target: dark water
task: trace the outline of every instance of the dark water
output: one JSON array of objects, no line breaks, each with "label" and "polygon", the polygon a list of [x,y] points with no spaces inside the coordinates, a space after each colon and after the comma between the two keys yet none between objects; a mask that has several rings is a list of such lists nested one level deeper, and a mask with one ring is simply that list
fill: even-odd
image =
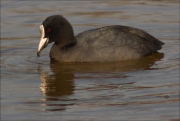
[{"label": "dark water", "polygon": [[[84,2],[60,1],[21,1],[17,0],[11,1],[1,1],[1,120],[96,120],[150,120],[177,121],[180,119],[179,114],[179,27],[179,5],[178,0],[174,0],[168,1],[164,0],[134,1],[97,1],[99,2],[91,1]],[[101,63],[58,63],[50,62],[49,53],[51,45],[43,51],[40,58],[36,57],[36,53],[40,37],[39,30],[39,26],[45,18],[54,14],[62,14],[72,23],[75,34],[90,29],[108,25],[114,25],[118,24],[136,27],[145,30],[165,43],[159,54],[155,54],[141,59],[117,62]]]}]

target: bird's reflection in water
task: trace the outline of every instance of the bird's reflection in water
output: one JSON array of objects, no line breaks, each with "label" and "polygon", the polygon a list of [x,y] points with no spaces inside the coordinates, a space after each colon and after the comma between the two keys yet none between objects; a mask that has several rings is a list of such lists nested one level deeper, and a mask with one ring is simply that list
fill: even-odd
[{"label": "bird's reflection in water", "polygon": [[[68,97],[69,95],[73,94],[74,88],[74,83],[73,81],[74,77],[73,73],[65,73],[67,72],[62,73],[62,69],[60,68],[59,68],[53,64],[50,64],[51,69],[53,73],[52,74],[48,74],[48,72],[43,71],[39,66],[38,70],[40,74],[40,78],[42,82],[40,87],[41,91],[44,95],[43,103],[45,103],[41,105],[43,105],[45,109],[43,110],[56,111],[64,110],[66,106],[70,105],[74,105],[71,102],[70,98],[69,100]],[[63,102],[66,101],[66,103]]]},{"label": "bird's reflection in water", "polygon": [[[107,76],[103,73],[105,72],[106,73],[121,72],[144,69],[147,70],[154,69],[156,68],[151,68],[155,63],[157,61],[161,60],[164,56],[164,54],[160,53],[156,53],[146,57],[140,59],[115,62],[105,62],[99,63],[101,62],[85,63],[60,63],[51,61],[50,66],[52,73],[50,74],[44,70],[40,67],[38,69],[42,83],[41,84],[41,90],[44,95],[44,100],[42,105],[43,105],[46,111],[58,111],[65,110],[67,106],[74,105],[78,99],[70,97],[73,93],[75,88],[74,84],[74,80],[75,78],[79,79],[82,77],[75,77],[75,74],[80,74],[93,73],[97,73],[104,75],[104,79]],[[126,76],[125,76],[120,73],[118,77],[116,73],[116,77],[119,78],[126,78]],[[90,78],[92,78],[93,74],[92,74],[88,76],[92,76]],[[135,82],[130,83],[133,85]],[[112,74],[112,78],[115,78]],[[86,74],[86,78],[88,78],[87,75]],[[108,78],[111,80],[110,76]]]}]

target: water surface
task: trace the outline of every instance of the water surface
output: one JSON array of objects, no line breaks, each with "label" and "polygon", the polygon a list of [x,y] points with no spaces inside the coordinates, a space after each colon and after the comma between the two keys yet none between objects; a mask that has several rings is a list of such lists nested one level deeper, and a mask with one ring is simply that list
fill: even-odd
[{"label": "water surface", "polygon": [[[165,0],[133,1],[112,1],[108,2],[94,1],[73,1],[21,1],[17,0],[11,1],[1,1],[1,119],[4,120],[91,120],[152,120],[177,121],[180,119],[179,114],[179,15],[179,5],[178,0],[173,0],[169,1]],[[49,58],[49,52],[52,44],[47,47],[42,53],[40,58],[36,57],[36,53],[40,37],[39,30],[39,26],[46,17],[55,14],[62,14],[73,26],[75,34],[94,28],[110,25],[123,25],[130,26],[142,29],[146,31],[165,43],[163,47],[158,53],[141,59],[117,62],[99,63],[59,63],[51,62]]]}]

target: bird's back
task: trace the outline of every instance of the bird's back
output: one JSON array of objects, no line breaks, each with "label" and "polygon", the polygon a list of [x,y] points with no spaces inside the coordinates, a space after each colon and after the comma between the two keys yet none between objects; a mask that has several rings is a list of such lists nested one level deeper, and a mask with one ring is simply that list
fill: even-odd
[{"label": "bird's back", "polygon": [[92,30],[86,31],[81,33],[76,36],[75,36],[78,42],[78,47],[80,51],[86,53],[84,58],[89,58],[89,60],[93,59],[97,61],[115,61],[122,60],[133,59],[147,55],[156,52],[160,49],[163,44],[163,43],[146,32],[142,30],[130,27],[129,27],[117,25],[115,26],[109,26]]}]

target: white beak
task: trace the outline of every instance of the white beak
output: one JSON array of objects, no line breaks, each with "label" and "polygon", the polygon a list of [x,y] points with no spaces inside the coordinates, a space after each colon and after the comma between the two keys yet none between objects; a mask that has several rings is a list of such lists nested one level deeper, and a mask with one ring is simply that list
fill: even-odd
[{"label": "white beak", "polygon": [[37,54],[38,58],[40,56],[40,52],[46,47],[47,47],[49,39],[48,38],[44,38],[45,34],[44,30],[44,26],[42,25],[40,25],[40,31],[41,37],[38,48]]}]

